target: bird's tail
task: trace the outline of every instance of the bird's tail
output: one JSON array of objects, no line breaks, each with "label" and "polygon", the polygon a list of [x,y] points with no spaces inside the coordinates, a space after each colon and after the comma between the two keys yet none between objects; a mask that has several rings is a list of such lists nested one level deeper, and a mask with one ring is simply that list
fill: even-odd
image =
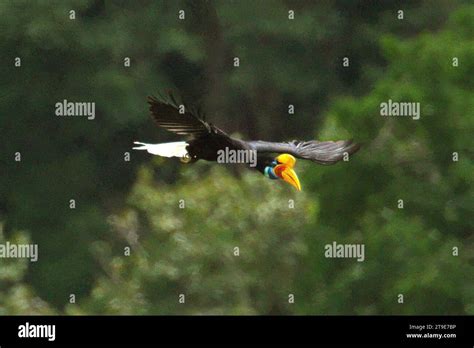
[{"label": "bird's tail", "polygon": [[180,142],[175,142],[156,144],[149,144],[136,141],[133,143],[141,146],[132,147],[135,150],[145,150],[154,155],[165,157],[178,157],[182,158],[187,156],[188,152],[186,148],[188,144],[184,141]]}]

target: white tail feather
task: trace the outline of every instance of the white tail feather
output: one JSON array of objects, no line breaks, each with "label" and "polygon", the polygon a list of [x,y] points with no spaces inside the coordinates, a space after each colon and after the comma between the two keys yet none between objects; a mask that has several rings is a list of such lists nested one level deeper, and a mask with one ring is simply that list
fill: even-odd
[{"label": "white tail feather", "polygon": [[134,150],[145,150],[154,155],[166,157],[179,157],[181,158],[187,155],[186,145],[189,145],[185,142],[175,142],[156,144],[149,144],[135,141],[134,143],[142,146],[133,147]]}]

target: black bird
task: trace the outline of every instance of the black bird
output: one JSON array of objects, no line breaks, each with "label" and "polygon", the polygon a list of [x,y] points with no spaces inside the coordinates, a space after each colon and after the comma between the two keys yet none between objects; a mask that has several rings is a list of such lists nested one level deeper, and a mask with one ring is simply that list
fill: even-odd
[{"label": "black bird", "polygon": [[350,141],[301,141],[295,140],[288,142],[245,141],[231,137],[223,131],[212,124],[206,122],[200,110],[190,108],[178,103],[173,95],[169,92],[168,96],[148,97],[151,114],[158,126],[180,135],[190,136],[190,140],[169,143],[151,144],[136,142],[139,146],[132,148],[138,150],[146,150],[152,154],[167,157],[179,157],[183,163],[194,162],[201,159],[223,163],[239,163],[246,162],[270,179],[282,179],[292,185],[298,190],[302,190],[299,180],[293,169],[297,158],[309,160],[322,165],[331,165],[356,152],[360,146]]}]

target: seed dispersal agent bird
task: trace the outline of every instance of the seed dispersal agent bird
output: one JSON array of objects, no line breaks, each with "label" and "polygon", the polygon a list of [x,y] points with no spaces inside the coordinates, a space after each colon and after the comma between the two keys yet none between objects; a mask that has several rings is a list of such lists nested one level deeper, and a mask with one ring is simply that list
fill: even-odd
[{"label": "seed dispersal agent bird", "polygon": [[293,186],[300,191],[301,185],[294,169],[297,158],[309,160],[322,165],[331,165],[356,152],[361,147],[350,140],[330,141],[301,141],[295,140],[288,142],[246,141],[234,138],[212,124],[206,122],[200,111],[186,107],[182,104],[178,104],[172,93],[168,93],[168,96],[148,97],[151,114],[158,126],[176,134],[190,137],[188,141],[183,141],[155,144],[150,144],[139,142],[135,142],[138,146],[132,149],[139,150],[145,150],[154,155],[166,157],[179,157],[183,163],[192,163],[198,160],[217,161],[219,153],[223,151],[254,151],[257,155],[257,162],[254,168],[261,172],[266,177],[274,180],[281,179]]}]

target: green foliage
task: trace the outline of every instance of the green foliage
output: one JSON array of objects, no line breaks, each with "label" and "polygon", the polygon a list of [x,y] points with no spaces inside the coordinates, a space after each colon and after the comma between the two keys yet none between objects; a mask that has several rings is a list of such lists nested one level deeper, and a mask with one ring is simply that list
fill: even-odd
[{"label": "green foliage", "polygon": [[[78,311],[86,313],[155,314],[226,314],[293,313],[292,305],[288,303],[288,296],[296,286],[294,280],[301,266],[299,261],[306,252],[304,227],[309,223],[317,208],[316,203],[281,183],[275,184],[255,173],[245,173],[239,178],[235,178],[222,169],[217,167],[196,177],[194,170],[190,169],[176,185],[170,186],[154,182],[150,168],[142,168],[137,182],[130,198],[130,207],[112,219],[114,231],[123,236],[125,245],[132,245],[131,256],[114,256],[111,261],[107,252],[101,249],[98,253],[107,267],[108,277],[100,280],[86,304]],[[178,294],[185,294],[186,306],[178,302]],[[294,200],[295,209],[291,209],[289,200]],[[77,311],[71,306],[71,313]],[[127,231],[125,236],[119,231]]]},{"label": "green foliage", "polygon": [[[21,315],[50,314],[56,313],[50,306],[37,296],[32,288],[25,280],[25,274],[30,262],[28,259],[14,259],[0,258],[0,315],[8,315],[12,314]],[[29,244],[30,240],[25,232],[15,232],[8,240],[12,244]],[[3,224],[0,222],[0,244],[5,244],[7,240],[4,236],[3,228]]]},{"label": "green foliage", "polygon": [[[322,130],[322,138],[339,138],[355,133],[365,145],[347,166],[336,166],[327,170],[310,167],[310,184],[320,199],[321,213],[318,220],[318,227],[324,230],[324,237],[314,237],[312,243],[322,244],[331,240],[358,240],[366,243],[367,259],[363,264],[341,264],[341,270],[335,264],[326,273],[338,273],[315,294],[328,299],[327,303],[315,299],[308,312],[328,313],[405,314],[446,314],[473,313],[474,279],[468,275],[473,274],[472,257],[473,244],[470,238],[473,230],[474,192],[472,177],[474,166],[472,159],[474,124],[474,97],[467,85],[472,84],[474,53],[471,33],[474,23],[464,18],[474,16],[474,7],[467,7],[453,15],[446,29],[437,34],[425,34],[414,39],[401,41],[391,37],[381,38],[390,65],[384,77],[377,82],[372,92],[363,98],[343,98],[335,103]],[[421,103],[421,117],[418,121],[410,118],[384,118],[379,115],[380,104],[390,98],[395,101],[415,101]],[[311,262],[320,266],[325,260],[309,252]],[[399,305],[395,300],[397,294],[404,294],[405,304]],[[457,68],[452,65],[452,57],[459,57],[461,62]],[[325,275],[313,275],[315,283],[323,279]],[[460,249],[458,257],[453,256],[453,247]],[[453,161],[453,152],[459,153],[459,161]],[[403,199],[403,209],[398,208],[398,199]],[[309,272],[301,277],[312,277]]]}]

